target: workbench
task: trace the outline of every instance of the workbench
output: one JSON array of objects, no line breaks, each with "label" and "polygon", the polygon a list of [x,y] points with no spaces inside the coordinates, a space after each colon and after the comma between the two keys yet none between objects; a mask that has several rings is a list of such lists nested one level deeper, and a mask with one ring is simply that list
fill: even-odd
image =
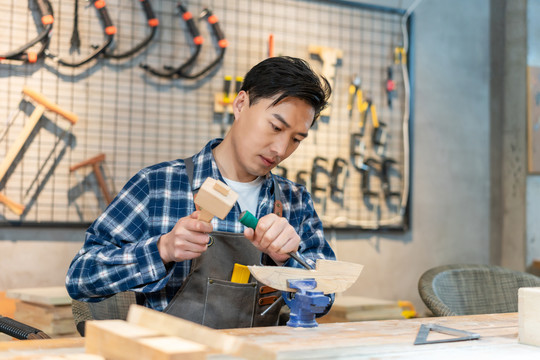
[{"label": "workbench", "polygon": [[[276,359],[451,359],[476,359],[480,358],[499,359],[538,359],[540,355],[540,348],[518,343],[518,314],[514,313],[431,318],[320,324],[317,328],[307,328],[275,327],[220,330],[227,333],[275,350]],[[0,343],[0,359],[12,359],[19,355],[53,354],[84,353],[84,339],[55,339],[53,340],[32,340]],[[477,340],[418,345],[413,345],[421,324],[433,323],[455,329],[468,331],[480,334],[481,338]],[[207,359],[238,359],[227,355],[210,354]],[[47,342],[57,341],[52,349],[35,349],[38,344],[44,348]],[[447,336],[432,332],[427,341]],[[69,345],[65,345],[68,341],[72,341]]]}]

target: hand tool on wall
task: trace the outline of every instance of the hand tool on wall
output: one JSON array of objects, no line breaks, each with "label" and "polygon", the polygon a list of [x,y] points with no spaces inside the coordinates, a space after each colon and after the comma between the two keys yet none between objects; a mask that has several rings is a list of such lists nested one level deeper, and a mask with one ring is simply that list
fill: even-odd
[{"label": "hand tool on wall", "polygon": [[236,76],[235,79],[234,91],[235,92],[231,91],[232,79],[232,75],[224,75],[224,84],[222,92],[214,94],[214,113],[219,116],[221,113],[221,137],[225,136],[227,130],[230,124],[232,124],[234,120],[234,113],[232,108],[232,104],[237,95],[241,89],[243,81],[243,76]]},{"label": "hand tool on wall", "polygon": [[149,0],[139,0],[145,14],[147,22],[147,24],[150,28],[150,32],[147,36],[131,49],[125,51],[120,53],[113,53],[112,51],[108,51],[110,48],[105,49],[104,53],[104,57],[109,58],[122,59],[131,56],[135,54],[147,46],[151,41],[155,35],[157,31],[157,27],[159,26],[159,21],[155,15],[153,9]]},{"label": "hand tool on wall", "polygon": [[361,170],[362,176],[361,183],[361,187],[362,193],[364,197],[375,197],[379,195],[378,192],[371,190],[370,185],[370,176],[372,172],[376,174],[376,170],[373,164],[379,164],[379,161],[373,158],[368,158],[365,163],[366,168]]},{"label": "hand tool on wall", "polygon": [[404,47],[395,47],[394,50],[394,63],[397,64],[406,64],[407,62],[407,55],[405,50]]},{"label": "hand tool on wall", "polygon": [[348,171],[348,162],[342,158],[338,157],[334,160],[330,177],[330,181],[331,199],[336,202],[343,206],[345,185],[349,174]]},{"label": "hand tool on wall", "polygon": [[[323,213],[326,206],[326,193],[328,186],[330,178],[329,172],[326,168],[326,164],[328,163],[328,159],[318,156],[313,159],[311,174],[311,192],[314,202],[317,203],[323,202]],[[326,178],[326,183],[322,185],[318,180],[322,176]],[[321,196],[319,196],[320,191],[321,192],[325,193]]]},{"label": "hand tool on wall", "polygon": [[221,96],[221,102],[220,107],[222,116],[221,123],[221,136],[224,137],[227,129],[230,124],[229,121],[230,106],[232,102],[230,94],[230,88],[232,80],[232,75],[224,75],[224,85],[223,90]]},{"label": "hand tool on wall", "polygon": [[96,10],[101,21],[105,38],[104,42],[100,45],[92,46],[93,50],[86,58],[80,59],[77,61],[69,61],[59,57],[58,55],[53,54],[48,50],[46,50],[46,55],[58,64],[69,67],[79,67],[91,61],[100,55],[103,54],[113,41],[116,32],[116,28],[113,24],[110,17],[104,0],[91,0]]},{"label": "hand tool on wall", "polygon": [[[37,4],[40,15],[42,26],[43,24],[43,30],[34,38],[25,44],[14,50],[4,54],[0,54],[0,62],[3,60],[13,60],[22,61],[28,63],[34,63],[43,56],[50,42],[50,37],[54,22],[53,10],[49,0],[34,0]],[[30,49],[38,43],[41,43],[40,49],[37,52]]]},{"label": "hand tool on wall", "polygon": [[[322,62],[322,68],[321,75],[325,77],[329,82],[333,90],[335,87],[335,81],[337,68],[343,56],[342,50],[340,49],[322,46],[313,45],[309,45],[308,49],[310,54],[319,58]],[[331,113],[331,108],[334,91],[331,96],[328,102],[328,106],[319,114],[323,117],[329,117]]]},{"label": "hand tool on wall", "polygon": [[306,179],[308,172],[305,170],[301,170],[297,172],[296,177],[296,182],[301,185],[306,186],[304,187],[310,188],[309,184],[308,183],[308,179]]},{"label": "hand tool on wall", "polygon": [[[244,211],[240,214],[239,218],[239,222],[248,227],[255,230],[256,227],[258,223],[258,219],[252,214],[248,211]],[[313,269],[312,268],[306,261],[303,257],[302,255],[297,252],[290,252],[289,255],[300,264],[304,267],[309,270]]]},{"label": "hand tool on wall", "polygon": [[360,120],[359,125],[362,121],[362,115],[368,107],[368,103],[364,100],[363,96],[363,92],[361,88],[361,80],[360,76],[356,75],[352,78],[349,88],[349,94],[347,106],[347,109],[349,113],[349,117],[352,121],[353,109],[354,111],[355,98],[356,100],[356,107],[359,114]]},{"label": "hand tool on wall", "polygon": [[[31,137],[34,134],[39,130],[38,126],[41,119],[46,110],[56,113],[68,121],[72,125],[76,124],[78,117],[74,113],[61,109],[58,105],[53,103],[40,94],[30,89],[25,87],[22,92],[26,96],[30,98],[36,102],[36,106],[15,142],[10,146],[6,155],[0,165],[0,189],[4,188],[7,181],[17,162],[16,160],[23,156],[24,152]],[[18,215],[21,215],[24,211],[24,206],[10,201],[6,201],[6,197],[2,195],[0,202],[2,202]]]},{"label": "hand tool on wall", "polygon": [[395,192],[391,190],[390,177],[390,172],[393,164],[397,163],[394,159],[386,158],[382,161],[381,174],[381,186],[386,199],[393,197],[399,197],[401,196],[400,192]]},{"label": "hand tool on wall", "polygon": [[379,122],[379,126],[378,126],[373,129],[372,137],[372,141],[374,148],[376,154],[382,157],[384,155],[386,148],[387,141],[387,137],[386,124],[383,122]]},{"label": "hand tool on wall", "polygon": [[195,197],[194,201],[201,212],[198,220],[209,222],[215,216],[223,220],[231,210],[238,198],[238,194],[232,190],[229,186],[218,180],[211,178],[207,178],[202,185]]},{"label": "hand tool on wall", "polygon": [[182,3],[178,3],[178,7],[192,37],[195,49],[191,56],[181,65],[177,67],[168,66],[164,66],[164,70],[159,70],[154,68],[147,64],[140,64],[141,68],[156,76],[171,78],[175,79],[179,78],[190,79],[195,79],[201,77],[207,73],[220,63],[224,56],[228,43],[220,26],[217,16],[213,14],[209,8],[204,8],[198,19],[206,19],[212,30],[213,35],[216,39],[219,50],[217,57],[202,69],[192,74],[187,70],[194,65],[195,61],[200,53],[202,45],[204,41],[194,20],[192,15]]},{"label": "hand tool on wall", "polygon": [[79,169],[83,167],[91,166],[99,187],[105,200],[107,205],[112,201],[112,197],[107,185],[105,179],[101,170],[101,165],[105,160],[106,156],[103,152],[101,154],[86,160],[74,165],[69,168],[70,173],[72,173]]},{"label": "hand tool on wall", "polygon": [[359,133],[352,133],[350,136],[350,160],[353,166],[357,171],[361,171],[365,169],[364,158],[365,158],[366,148],[365,142],[363,140],[363,134]]},{"label": "hand tool on wall", "polygon": [[273,34],[269,34],[268,41],[268,57],[274,57],[274,36]]},{"label": "hand tool on wall", "polygon": [[396,95],[395,83],[393,79],[393,70],[391,66],[388,66],[387,71],[386,89],[388,106],[391,110],[392,108],[392,101],[393,99]]},{"label": "hand tool on wall", "polygon": [[276,173],[276,175],[280,176],[284,178],[288,178],[288,169],[286,167],[279,165],[275,167]]}]

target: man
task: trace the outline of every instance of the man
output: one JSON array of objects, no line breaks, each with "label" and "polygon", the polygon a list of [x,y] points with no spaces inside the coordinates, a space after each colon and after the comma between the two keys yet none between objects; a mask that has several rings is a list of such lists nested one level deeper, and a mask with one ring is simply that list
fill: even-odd
[{"label": "man", "polygon": [[[215,328],[223,328],[276,325],[280,307],[276,306],[263,313],[280,295],[278,291],[254,282],[243,284],[229,282],[235,264],[302,267],[288,253],[298,250],[312,266],[317,259],[336,259],[324,237],[322,225],[314,209],[311,197],[304,187],[272,174],[271,170],[295,151],[327,103],[331,90],[327,81],[318,77],[304,60],[290,57],[276,57],[267,59],[253,67],[245,77],[242,88],[233,102],[234,121],[225,138],[212,140],[197,154],[190,158],[161,163],[141,170],[130,180],[101,216],[87,230],[85,243],[70,265],[65,284],[72,298],[89,302],[101,301],[114,294],[126,291],[136,292],[139,301],[146,306]],[[194,196],[208,176],[226,182],[239,196],[239,200],[224,220],[215,218],[209,223],[198,220],[199,212],[195,209]],[[238,220],[240,211],[248,210],[259,218],[256,229],[245,228]]]}]

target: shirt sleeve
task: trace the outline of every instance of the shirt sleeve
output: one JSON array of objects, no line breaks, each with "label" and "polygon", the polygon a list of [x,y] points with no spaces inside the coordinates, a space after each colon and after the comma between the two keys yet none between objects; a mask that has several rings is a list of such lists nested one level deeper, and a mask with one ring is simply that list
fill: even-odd
[{"label": "shirt sleeve", "polygon": [[150,236],[148,227],[150,191],[147,179],[143,171],[139,171],[125,186],[104,212],[89,228],[86,233],[85,242],[81,250],[77,253],[70,266],[66,278],[66,287],[70,296],[77,300],[96,302],[114,294],[129,290],[144,292],[153,292],[162,289],[166,284],[173,271],[174,266],[165,268],[158,251],[157,243],[161,235]]}]

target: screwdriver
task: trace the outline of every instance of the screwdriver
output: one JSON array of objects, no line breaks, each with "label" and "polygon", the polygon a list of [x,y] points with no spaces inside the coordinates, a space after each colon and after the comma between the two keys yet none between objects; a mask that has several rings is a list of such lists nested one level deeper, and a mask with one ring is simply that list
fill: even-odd
[{"label": "screwdriver", "polygon": [[[252,214],[248,211],[244,211],[240,214],[239,219],[239,221],[244,225],[250,228],[255,229],[258,223],[258,219]],[[304,267],[309,270],[313,270],[313,269],[298,252],[289,252],[288,254],[295,260]]]}]

